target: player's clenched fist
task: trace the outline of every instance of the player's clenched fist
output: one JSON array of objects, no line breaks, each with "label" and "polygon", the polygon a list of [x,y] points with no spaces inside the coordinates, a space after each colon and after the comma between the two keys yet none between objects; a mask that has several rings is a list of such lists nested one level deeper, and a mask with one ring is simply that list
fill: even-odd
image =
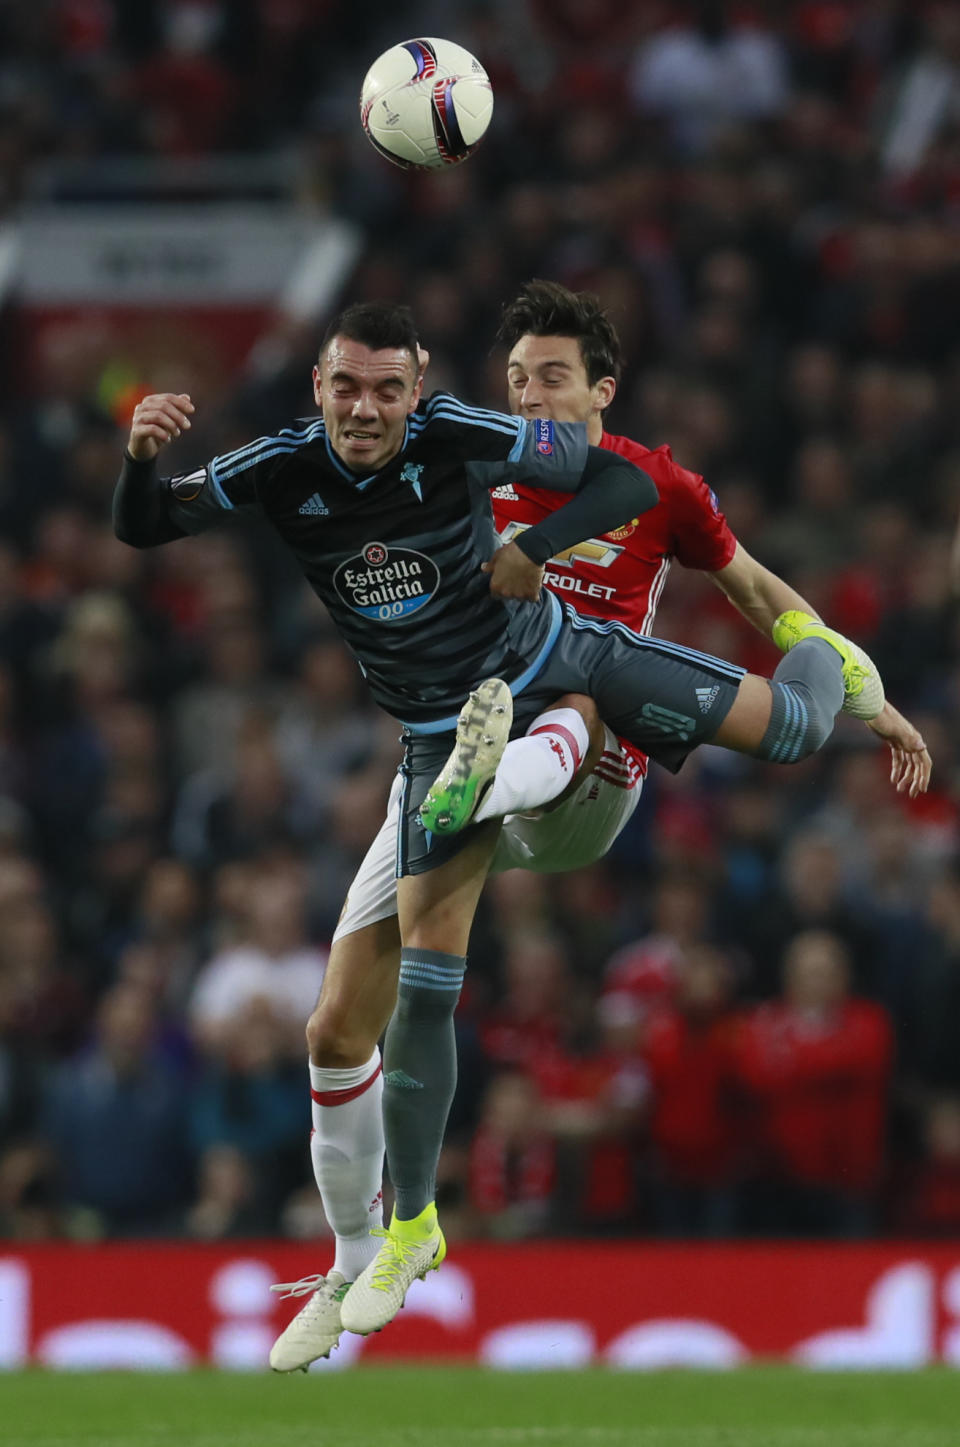
[{"label": "player's clenched fist", "polygon": [[530,560],[516,544],[511,542],[499,548],[491,559],[482,565],[481,571],[490,575],[490,592],[499,597],[538,601],[544,572],[544,568]]},{"label": "player's clenched fist", "polygon": [[144,397],[134,410],[128,445],[129,455],[139,461],[150,461],[156,457],[161,447],[181,435],[182,431],[191,428],[190,415],[196,410],[188,394],[157,394]]}]

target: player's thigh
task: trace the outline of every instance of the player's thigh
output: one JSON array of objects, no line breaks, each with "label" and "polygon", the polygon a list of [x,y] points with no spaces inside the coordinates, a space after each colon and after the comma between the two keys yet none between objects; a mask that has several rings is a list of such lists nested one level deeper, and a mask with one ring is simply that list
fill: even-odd
[{"label": "player's thigh", "polygon": [[369,1059],[392,1014],[396,1000],[400,958],[400,937],[397,916],[393,915],[341,936],[333,943],[318,1002],[307,1026],[308,1047],[313,1064],[333,1068],[348,1068],[362,1064]]},{"label": "player's thigh", "polygon": [[772,709],[772,695],[769,679],[748,673],[742,680],[735,700],[712,740],[716,744],[738,751],[753,754],[760,748],[769,725]]},{"label": "player's thigh", "polygon": [[724,660],[671,642],[639,635],[619,625],[605,624],[570,613],[547,669],[556,674],[561,664],[586,680],[586,686],[606,724],[619,736],[626,739],[675,772],[689,753],[701,743],[712,742],[735,701],[745,670]]},{"label": "player's thigh", "polygon": [[500,820],[495,820],[467,828],[454,837],[462,841],[460,850],[433,869],[401,877],[398,881],[398,905],[401,936],[404,946],[461,955],[466,954],[470,931],[478,900],[487,876],[500,829]]},{"label": "player's thigh", "polygon": [[607,745],[598,771],[581,779],[577,788],[559,808],[534,818],[513,815],[504,820],[490,872],[497,873],[516,868],[545,873],[563,872],[588,867],[608,852],[636,809],[640,797],[641,780],[631,785],[631,763],[611,733],[607,731]]}]

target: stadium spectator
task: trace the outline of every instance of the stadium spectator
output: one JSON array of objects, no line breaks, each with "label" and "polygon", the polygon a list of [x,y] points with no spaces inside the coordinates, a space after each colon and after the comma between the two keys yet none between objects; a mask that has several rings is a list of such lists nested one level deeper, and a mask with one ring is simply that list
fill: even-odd
[{"label": "stadium spectator", "polygon": [[795,936],[785,953],[782,998],[755,1007],[738,1036],[737,1072],[749,1095],[754,1121],[758,1176],[744,1192],[746,1227],[786,1234],[862,1235],[877,1224],[878,1193],[884,1176],[887,1103],[893,1044],[890,1018],[884,1008],[849,993],[850,961],[840,938],[823,930],[808,930]]},{"label": "stadium spectator", "polygon": [[[190,1140],[198,1159],[201,1195],[192,1212],[194,1230],[204,1221],[207,1232],[213,1232],[213,1200],[222,1201],[228,1179],[235,1183],[234,1207],[243,1219],[269,1222],[278,1219],[286,1200],[300,1182],[304,1139],[309,1129],[302,1093],[302,1066],[290,1057],[289,1020],[263,997],[251,997],[231,1015],[229,1032],[215,1055],[209,1058],[190,1092]],[[225,1211],[221,1230],[235,1229],[240,1223],[235,1215]],[[222,1154],[225,1149],[237,1152],[241,1160],[232,1162]]]},{"label": "stadium spectator", "polygon": [[93,1038],[88,1048],[59,1065],[45,1101],[45,1138],[50,1142],[55,1186],[67,1233],[87,1237],[100,1234],[149,1235],[176,1232],[179,1214],[188,1199],[191,1166],[187,1133],[188,1094],[183,1072],[158,1055],[155,1049],[157,1020],[149,997],[135,985],[123,984],[110,988],[99,1001]]},{"label": "stadium spectator", "polygon": [[681,151],[704,152],[716,140],[723,125],[774,117],[785,108],[789,93],[785,50],[778,36],[733,18],[731,6],[711,0],[694,6],[693,24],[670,26],[647,40],[636,57],[632,78],[632,96],[637,107],[668,117],[674,139]]},{"label": "stadium spectator", "polygon": [[245,893],[239,907],[243,916],[244,936],[213,956],[199,971],[187,1007],[192,1028],[202,1048],[223,1058],[229,1054],[232,1032],[251,1006],[262,1000],[281,1024],[284,1035],[286,1057],[302,1061],[302,1023],[313,1007],[326,964],[326,951],[310,944],[307,934],[305,875],[300,865],[277,860],[272,866],[266,863],[242,881]]},{"label": "stadium spectator", "polygon": [[572,983],[568,959],[559,938],[526,933],[514,935],[506,944],[501,980],[496,992],[496,1003],[480,1017],[480,1038],[486,1056],[500,1071],[512,1068],[531,1072],[563,1049],[571,1028]]},{"label": "stadium spectator", "polygon": [[744,1161],[744,1117],[737,1074],[737,1012],[732,1008],[735,974],[723,954],[706,946],[693,946],[684,953],[678,969],[675,997],[653,1011],[642,1033],[642,1057],[650,1080],[647,1119],[651,1156],[647,1182],[655,1227],[661,1234],[696,1236],[728,1235],[736,1227],[736,1189]]},{"label": "stadium spectator", "polygon": [[828,834],[805,829],[790,836],[781,856],[779,886],[765,896],[752,914],[731,922],[733,941],[742,945],[750,957],[749,993],[769,997],[778,991],[785,954],[797,933],[814,930],[835,934],[846,950],[857,981],[870,992],[874,934],[868,922],[855,912],[845,899],[842,851]]},{"label": "stadium spectator", "polygon": [[535,1060],[532,1070],[545,1106],[544,1120],[557,1145],[557,1186],[554,1220],[560,1231],[620,1232],[630,1228],[638,1213],[637,1145],[648,1084],[639,1052],[638,1035],[639,1012],[634,999],[622,996],[603,996],[588,1014],[588,1000],[583,1000],[577,1030],[569,1032],[562,1048]]},{"label": "stadium spectator", "polygon": [[500,1071],[493,1077],[482,1100],[478,1125],[469,1149],[468,1196],[475,1232],[501,1239],[516,1239],[541,1233],[548,1224],[556,1177],[556,1144],[546,1124],[544,1106],[534,1079],[520,1071]]},{"label": "stadium spectator", "polygon": [[892,1204],[890,1224],[894,1230],[909,1236],[953,1237],[960,1228],[960,1098],[945,1095],[933,1098],[923,1107],[920,1124],[920,1145],[919,1158],[904,1168]]}]

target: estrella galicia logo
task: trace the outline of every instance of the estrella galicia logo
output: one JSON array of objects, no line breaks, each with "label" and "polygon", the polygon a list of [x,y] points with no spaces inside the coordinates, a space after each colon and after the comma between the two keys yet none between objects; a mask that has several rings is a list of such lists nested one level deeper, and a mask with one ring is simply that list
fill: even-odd
[{"label": "estrella galicia logo", "polygon": [[430,557],[411,549],[389,547],[379,542],[370,542],[362,549],[361,553],[346,560],[335,570],[333,582],[339,597],[348,607],[368,618],[386,622],[402,620],[428,603],[437,591],[440,579],[439,569]]},{"label": "estrella galicia logo", "polygon": [[547,456],[553,453],[554,424],[552,420],[539,418],[534,421],[534,431],[536,451],[540,454]]}]

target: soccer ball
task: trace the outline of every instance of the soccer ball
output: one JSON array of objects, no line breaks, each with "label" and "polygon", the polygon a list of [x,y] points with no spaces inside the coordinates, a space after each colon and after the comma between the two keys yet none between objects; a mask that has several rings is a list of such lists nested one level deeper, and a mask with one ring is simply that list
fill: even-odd
[{"label": "soccer ball", "polygon": [[437,170],[461,163],[473,152],[487,130],[492,115],[493,97],[489,78],[478,60],[462,47],[444,39],[420,38],[397,44],[378,57],[367,71],[360,94],[361,124],[374,147],[390,161],[406,169]]}]

